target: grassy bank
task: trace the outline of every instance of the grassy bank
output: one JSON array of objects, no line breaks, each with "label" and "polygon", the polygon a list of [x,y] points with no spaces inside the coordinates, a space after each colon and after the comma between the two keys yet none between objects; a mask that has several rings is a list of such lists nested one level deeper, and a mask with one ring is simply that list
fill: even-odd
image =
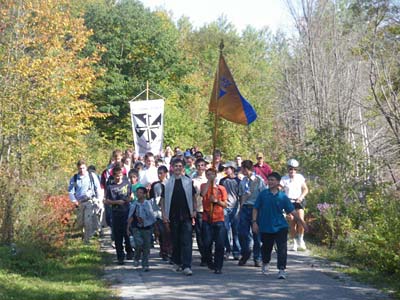
[{"label": "grassy bank", "polygon": [[107,288],[106,284],[101,278],[103,271],[103,263],[110,258],[100,252],[98,243],[96,242],[89,246],[83,245],[79,238],[69,239],[68,243],[64,249],[54,257],[49,257],[34,247],[30,246],[17,246],[16,251],[13,251],[10,246],[0,246],[0,299],[5,300],[17,299],[32,300],[47,300],[109,299],[113,298],[111,293]]},{"label": "grassy bank", "polygon": [[327,259],[333,262],[337,262],[341,264],[341,267],[336,267],[337,270],[350,276],[357,281],[367,284],[385,292],[393,299],[400,300],[400,279],[398,275],[394,274],[383,273],[373,269],[367,268],[361,264],[355,262],[344,253],[337,250],[333,249],[313,243],[308,243],[310,249],[313,255]]}]

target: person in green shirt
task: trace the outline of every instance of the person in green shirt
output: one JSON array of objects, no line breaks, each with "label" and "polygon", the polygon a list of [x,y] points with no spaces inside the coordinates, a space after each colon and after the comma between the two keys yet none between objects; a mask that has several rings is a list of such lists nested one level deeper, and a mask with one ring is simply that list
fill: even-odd
[{"label": "person in green shirt", "polygon": [[130,194],[131,206],[136,200],[137,202],[137,196],[136,192],[139,187],[145,187],[140,183],[139,182],[139,172],[135,169],[131,169],[128,174],[129,179],[130,183]]}]

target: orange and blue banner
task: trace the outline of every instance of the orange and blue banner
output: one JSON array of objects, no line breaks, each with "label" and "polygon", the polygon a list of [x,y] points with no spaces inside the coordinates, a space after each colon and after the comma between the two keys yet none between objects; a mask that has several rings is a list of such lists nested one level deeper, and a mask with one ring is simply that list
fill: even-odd
[{"label": "orange and blue banner", "polygon": [[209,111],[212,112],[225,119],[232,122],[245,125],[249,125],[256,120],[257,116],[256,112],[249,102],[241,95],[239,90],[228,67],[222,54],[220,56],[218,68],[216,75],[209,105]]}]

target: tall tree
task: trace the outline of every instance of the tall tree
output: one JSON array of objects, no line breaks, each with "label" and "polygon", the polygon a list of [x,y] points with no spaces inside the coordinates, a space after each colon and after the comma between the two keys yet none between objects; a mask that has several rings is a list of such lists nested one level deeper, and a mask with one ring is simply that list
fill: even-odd
[{"label": "tall tree", "polygon": [[376,129],[379,134],[376,135],[376,142],[379,146],[378,159],[386,166],[394,182],[399,190],[400,167],[399,163],[400,153],[400,101],[399,97],[400,87],[400,48],[398,38],[400,31],[400,21],[399,17],[400,9],[400,5],[395,1],[355,1],[351,8],[355,15],[359,17],[368,27],[365,37],[360,45],[361,52],[365,57],[369,65],[368,75],[372,101],[369,103],[370,109],[376,112],[373,116]]},{"label": "tall tree", "polygon": [[94,105],[84,99],[96,77],[91,67],[96,58],[79,56],[91,33],[86,29],[82,19],[71,16],[69,1],[23,1],[5,0],[0,7],[0,129],[0,174],[2,190],[0,194],[0,217],[3,217],[3,239],[9,241],[13,235],[13,218],[20,210],[15,210],[14,203],[20,186],[28,184],[32,170],[39,168],[42,172],[55,166],[70,166],[76,155],[84,153],[86,149],[81,137],[91,129],[91,118],[97,116]]},{"label": "tall tree", "polygon": [[[170,110],[171,105],[179,107],[183,95],[187,92],[187,88],[182,80],[191,68],[191,64],[187,63],[178,46],[178,31],[168,16],[163,12],[152,13],[149,9],[145,9],[139,1],[131,0],[124,0],[115,4],[108,1],[98,1],[86,8],[85,19],[85,24],[95,32],[86,50],[90,53],[100,46],[104,49],[97,68],[105,70],[104,76],[96,82],[96,87],[90,96],[91,101],[97,105],[100,111],[110,114],[105,121],[97,122],[97,126],[105,136],[112,140],[130,142],[132,138],[128,100],[132,99],[146,88],[146,81],[150,82],[150,88],[168,99],[166,110]],[[167,127],[169,122],[175,120],[167,120]]]},{"label": "tall tree", "polygon": [[249,126],[238,125],[224,120],[219,120],[218,124],[219,130],[217,146],[222,149],[228,159],[240,154],[251,158],[258,151],[265,151],[268,156],[275,157],[272,145],[276,146],[280,143],[271,143],[274,120],[272,116],[273,104],[276,97],[274,86],[279,76],[276,67],[276,63],[273,37],[267,29],[259,30],[249,27],[239,34],[231,23],[223,17],[217,20],[196,30],[192,30],[183,19],[179,24],[182,38],[181,43],[186,46],[186,51],[196,64],[196,69],[191,75],[193,85],[197,87],[195,107],[190,110],[191,118],[198,124],[203,124],[203,130],[197,130],[198,142],[201,147],[210,151],[212,146],[211,139],[214,122],[213,116],[208,115],[208,106],[219,55],[219,45],[222,39],[225,45],[224,54],[228,65],[242,94],[250,101],[257,111],[258,119]]}]

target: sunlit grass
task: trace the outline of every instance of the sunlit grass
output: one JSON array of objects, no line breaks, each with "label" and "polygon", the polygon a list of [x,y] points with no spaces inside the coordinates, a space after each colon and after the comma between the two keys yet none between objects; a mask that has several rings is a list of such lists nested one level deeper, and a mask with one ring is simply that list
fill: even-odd
[{"label": "sunlit grass", "polygon": [[110,299],[114,297],[107,288],[107,284],[101,278],[103,271],[103,262],[109,258],[100,253],[98,243],[96,242],[89,246],[84,246],[79,239],[73,239],[68,242],[67,247],[60,252],[55,258],[48,258],[39,251],[28,247],[26,248],[17,249],[17,254],[12,255],[10,247],[6,246],[0,247],[0,299],[4,300],[15,299],[60,300],[64,299],[68,300],[81,299]]}]

